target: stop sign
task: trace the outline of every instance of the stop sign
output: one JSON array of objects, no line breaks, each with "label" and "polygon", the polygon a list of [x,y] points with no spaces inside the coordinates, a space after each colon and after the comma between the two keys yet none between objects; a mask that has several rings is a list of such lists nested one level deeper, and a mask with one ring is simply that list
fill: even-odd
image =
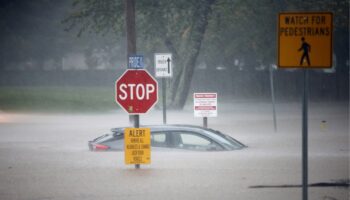
[{"label": "stop sign", "polygon": [[124,74],[119,77],[115,84],[115,99],[118,104],[127,112],[131,114],[139,114],[146,113],[150,108],[154,106],[158,99],[158,84],[156,80],[145,70],[135,70],[129,69],[124,72]]}]

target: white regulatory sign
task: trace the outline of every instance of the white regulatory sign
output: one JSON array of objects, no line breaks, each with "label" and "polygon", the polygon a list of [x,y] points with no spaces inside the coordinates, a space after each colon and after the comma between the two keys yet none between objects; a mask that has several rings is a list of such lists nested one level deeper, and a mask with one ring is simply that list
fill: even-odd
[{"label": "white regulatory sign", "polygon": [[194,106],[194,117],[217,117],[217,93],[195,93],[193,94]]},{"label": "white regulatory sign", "polygon": [[155,76],[158,77],[172,77],[172,62],[173,64],[172,58],[172,54],[168,53],[156,53],[155,56]]}]

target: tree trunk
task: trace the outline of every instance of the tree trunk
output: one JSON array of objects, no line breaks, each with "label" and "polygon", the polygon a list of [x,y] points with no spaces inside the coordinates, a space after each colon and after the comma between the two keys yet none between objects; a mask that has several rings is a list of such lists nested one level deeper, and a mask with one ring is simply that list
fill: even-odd
[{"label": "tree trunk", "polygon": [[[137,50],[136,43],[136,31],[135,26],[136,28],[135,15],[135,0],[124,0],[125,12],[126,33],[127,45],[127,51],[126,58],[127,68],[129,68],[129,56],[135,55]],[[134,124],[135,125],[133,126],[138,128],[139,120],[139,116],[137,115],[129,115],[129,121],[130,125]],[[137,168],[140,166],[136,165],[134,166]]]},{"label": "tree trunk", "polygon": [[124,0],[125,12],[126,31],[127,45],[127,53],[126,58],[127,62],[125,63],[128,63],[128,57],[132,55],[136,54],[136,33],[135,26],[136,28],[135,15],[135,0]]},{"label": "tree trunk", "polygon": [[184,45],[184,49],[180,53],[177,64],[177,71],[174,70],[173,78],[171,81],[169,96],[169,104],[170,108],[177,109],[181,109],[184,107],[189,91],[195,67],[196,62],[201,46],[205,33],[208,23],[208,17],[211,11],[211,6],[214,2],[214,0],[202,0],[198,5],[193,15],[192,22],[193,25],[190,28],[190,34],[186,41],[186,45]]}]

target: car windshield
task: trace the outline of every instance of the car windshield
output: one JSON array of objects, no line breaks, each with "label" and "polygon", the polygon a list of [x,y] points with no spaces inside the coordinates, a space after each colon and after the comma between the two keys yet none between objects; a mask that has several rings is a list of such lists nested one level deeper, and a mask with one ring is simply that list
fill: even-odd
[{"label": "car windshield", "polygon": [[229,136],[225,135],[218,131],[210,129],[210,130],[205,131],[209,136],[218,141],[223,145],[228,148],[231,149],[238,149],[243,147],[243,145],[235,140]]},{"label": "car windshield", "polygon": [[94,142],[95,142],[99,143],[104,142],[113,138],[113,135],[111,134],[106,134],[102,136],[95,139]]}]

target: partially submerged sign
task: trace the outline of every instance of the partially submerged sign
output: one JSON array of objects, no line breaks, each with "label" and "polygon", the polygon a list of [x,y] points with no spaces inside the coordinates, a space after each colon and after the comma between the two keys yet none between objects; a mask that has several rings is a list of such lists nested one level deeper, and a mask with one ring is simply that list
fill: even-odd
[{"label": "partially submerged sign", "polygon": [[194,116],[197,117],[217,117],[217,93],[195,93],[193,94],[194,106]]},{"label": "partially submerged sign", "polygon": [[151,136],[150,128],[126,128],[124,132],[124,140],[125,160],[125,164],[150,164],[151,160],[151,143],[150,134]]},{"label": "partially submerged sign", "polygon": [[329,12],[297,12],[295,13],[280,13],[278,20],[278,66],[281,68],[332,68],[332,48],[333,14]]}]

